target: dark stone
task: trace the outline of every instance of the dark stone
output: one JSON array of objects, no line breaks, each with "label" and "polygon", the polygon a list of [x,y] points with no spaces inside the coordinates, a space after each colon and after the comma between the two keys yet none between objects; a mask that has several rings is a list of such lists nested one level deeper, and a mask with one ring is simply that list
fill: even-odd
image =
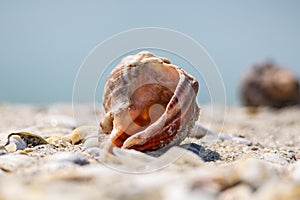
[{"label": "dark stone", "polygon": [[76,157],[73,161],[73,163],[81,166],[88,165],[89,163],[89,161],[84,157],[80,156],[76,156]]}]

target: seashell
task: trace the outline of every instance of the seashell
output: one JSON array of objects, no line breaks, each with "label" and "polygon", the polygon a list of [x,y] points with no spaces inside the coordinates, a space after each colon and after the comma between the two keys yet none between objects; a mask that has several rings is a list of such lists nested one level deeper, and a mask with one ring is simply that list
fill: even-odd
[{"label": "seashell", "polygon": [[279,66],[273,62],[267,61],[254,65],[244,76],[241,83],[240,92],[240,97],[243,105],[252,107],[267,106],[276,108],[280,108],[293,105],[300,105],[300,83],[296,76],[292,71],[287,68]]},{"label": "seashell", "polygon": [[141,151],[152,151],[164,148],[167,149],[173,145],[178,144],[186,138],[190,132],[199,116],[199,108],[196,102],[196,97],[199,86],[197,80],[182,69],[172,64],[165,58],[158,57],[149,52],[144,51],[134,55],[128,56],[123,59],[111,73],[105,85],[103,97],[103,104],[105,111],[105,115],[100,124],[101,132],[110,134],[110,141],[112,146],[128,149],[133,149]]},{"label": "seashell", "polygon": [[67,135],[62,138],[63,140],[69,142],[74,145],[75,144],[86,141],[88,138],[92,137],[96,137],[97,135],[97,127],[93,126],[80,126],[73,130],[72,133]]},{"label": "seashell", "polygon": [[62,140],[62,137],[60,136],[52,136],[48,138],[45,140],[49,143],[52,143]]},{"label": "seashell", "polygon": [[[15,144],[16,146],[16,147],[15,151],[19,150],[23,150],[27,148],[27,143],[18,136],[14,135],[13,135],[9,137],[9,141],[8,139],[9,144]],[[14,148],[15,147],[12,147],[12,151]]]},{"label": "seashell", "polygon": [[33,134],[28,132],[20,132],[16,133],[12,133],[8,135],[7,145],[9,145],[11,143],[15,143],[17,146],[17,150],[21,150],[26,148],[27,147],[32,147],[44,144],[48,144],[48,143],[45,139],[38,135]]}]

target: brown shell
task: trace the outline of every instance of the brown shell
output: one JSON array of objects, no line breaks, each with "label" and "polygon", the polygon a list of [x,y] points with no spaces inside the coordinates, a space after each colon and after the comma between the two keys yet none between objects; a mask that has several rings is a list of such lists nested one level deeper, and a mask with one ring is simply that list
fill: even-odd
[{"label": "brown shell", "polygon": [[150,151],[159,149],[180,143],[188,135],[199,115],[199,108],[196,102],[196,97],[198,90],[198,84],[197,80],[182,69],[172,64],[165,58],[158,57],[149,52],[141,52],[135,55],[125,57],[111,73],[104,88],[103,104],[106,114],[100,123],[101,130],[105,133],[110,133],[110,139],[112,144],[118,147],[138,150],[141,151]]},{"label": "brown shell", "polygon": [[259,106],[268,106],[278,108],[280,108],[292,105],[300,105],[300,82],[293,73],[287,68],[279,66],[269,61],[257,64],[250,69],[244,76],[241,83],[240,94],[241,99],[242,103],[246,106],[258,107]]}]

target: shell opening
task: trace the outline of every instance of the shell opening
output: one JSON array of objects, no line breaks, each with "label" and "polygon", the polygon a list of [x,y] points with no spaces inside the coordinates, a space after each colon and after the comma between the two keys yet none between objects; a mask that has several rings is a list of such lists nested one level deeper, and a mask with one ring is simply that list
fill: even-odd
[{"label": "shell opening", "polygon": [[169,102],[173,95],[172,91],[166,87],[158,84],[145,84],[137,89],[133,94],[130,99],[130,108],[131,108],[129,112],[132,120],[138,125],[142,127],[147,126],[153,123],[162,115],[166,108]]},{"label": "shell opening", "polygon": [[[118,125],[124,128],[120,131],[114,136],[112,141],[116,146],[121,147],[127,138],[139,132],[144,130],[152,124],[156,122],[163,114],[166,110],[167,106],[174,94],[172,90],[160,84],[154,83],[149,84],[145,84],[135,90],[130,98],[129,107],[129,117],[132,122],[128,124],[126,120],[123,121]],[[150,145],[151,147],[152,140],[149,140],[150,143],[146,146]],[[165,137],[164,135],[160,137]]]}]

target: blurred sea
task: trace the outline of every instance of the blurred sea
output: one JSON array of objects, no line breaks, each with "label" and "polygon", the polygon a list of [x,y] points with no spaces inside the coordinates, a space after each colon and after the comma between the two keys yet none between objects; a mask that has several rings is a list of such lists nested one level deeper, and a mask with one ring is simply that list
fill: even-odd
[{"label": "blurred sea", "polygon": [[[73,85],[77,71],[88,53],[99,43],[111,36],[125,30],[141,27],[161,27],[173,29],[184,33],[193,38],[205,48],[219,68],[225,84],[228,104],[239,104],[237,91],[240,77],[252,64],[268,58],[273,59],[280,64],[289,67],[300,77],[300,27],[299,23],[300,15],[300,1],[293,0],[289,1],[261,1],[257,0],[251,1],[187,1],[140,1],[136,0],[126,1],[75,1],[67,0],[39,1],[28,0],[24,1],[0,1],[0,102],[45,104],[59,102],[71,102]],[[200,103],[208,103],[210,99],[207,92],[200,92]],[[171,62],[180,66],[182,62],[174,57]]]}]

